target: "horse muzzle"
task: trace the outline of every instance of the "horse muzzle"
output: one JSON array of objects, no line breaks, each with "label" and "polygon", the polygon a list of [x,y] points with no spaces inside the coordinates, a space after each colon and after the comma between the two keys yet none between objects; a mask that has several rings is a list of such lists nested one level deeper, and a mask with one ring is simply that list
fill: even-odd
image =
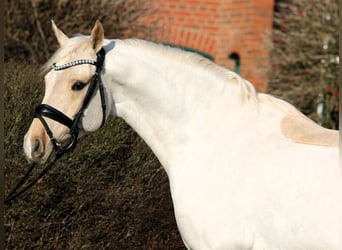
[{"label": "horse muzzle", "polygon": [[71,150],[76,146],[78,138],[76,134],[64,133],[56,139],[51,140],[51,139],[42,123],[41,123],[39,119],[34,119],[32,123],[30,128],[26,134],[24,138],[24,150],[27,160],[31,162],[42,164],[53,161],[56,157],[60,157],[62,154]]},{"label": "horse muzzle", "polygon": [[27,158],[29,162],[41,163],[42,164],[48,161],[49,158],[53,151],[54,147],[46,133],[44,128],[38,119],[34,119],[29,130],[27,132],[24,138],[24,142],[23,146],[26,157]]}]

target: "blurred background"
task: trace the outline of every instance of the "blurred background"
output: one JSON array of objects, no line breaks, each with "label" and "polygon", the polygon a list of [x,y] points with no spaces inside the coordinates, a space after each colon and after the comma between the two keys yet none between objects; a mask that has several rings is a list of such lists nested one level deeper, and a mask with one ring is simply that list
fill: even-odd
[{"label": "blurred background", "polygon": [[[213,61],[236,72],[254,84],[258,91],[269,93],[290,102],[312,119],[328,128],[338,128],[339,97],[338,78],[339,55],[338,50],[338,0],[169,0],[60,0],[56,1],[38,0],[6,0],[5,5],[5,34],[4,38],[5,68],[5,193],[27,169],[28,165],[23,154],[22,145],[23,137],[31,122],[33,109],[41,102],[44,91],[43,76],[39,74],[40,68],[58,47],[51,26],[51,19],[69,36],[76,33],[89,34],[96,20],[101,20],[107,38],[141,38],[199,53]],[[46,176],[26,194],[5,208],[5,249],[184,249],[176,226],[167,176],[154,155],[136,133],[119,118],[112,118],[98,131],[85,137],[74,151],[60,159]]]}]

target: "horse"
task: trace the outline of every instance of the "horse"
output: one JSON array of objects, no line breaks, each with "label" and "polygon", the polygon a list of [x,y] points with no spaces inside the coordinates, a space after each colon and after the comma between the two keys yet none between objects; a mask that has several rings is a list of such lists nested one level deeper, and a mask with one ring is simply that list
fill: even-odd
[{"label": "horse", "polygon": [[252,84],[235,73],[193,53],[138,39],[105,39],[102,23],[97,21],[88,36],[79,34],[69,38],[52,22],[52,27],[60,47],[45,65],[45,94],[41,104],[37,108],[31,125],[24,138],[24,151],[28,160],[39,164],[52,161],[61,150],[69,150],[84,134],[99,129],[109,115],[123,118],[142,138],[156,155],[165,170],[169,180],[176,222],[186,249],[301,250],[342,250],[342,169],[339,165],[338,132],[324,128],[312,121],[287,102],[267,94],[257,92]]}]

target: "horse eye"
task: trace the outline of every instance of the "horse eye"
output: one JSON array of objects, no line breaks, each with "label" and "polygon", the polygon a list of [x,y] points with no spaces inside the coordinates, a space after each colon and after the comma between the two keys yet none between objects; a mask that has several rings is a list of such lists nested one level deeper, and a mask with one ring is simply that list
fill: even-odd
[{"label": "horse eye", "polygon": [[79,91],[77,90],[82,90],[86,85],[86,84],[80,81],[76,81],[73,85],[72,88],[72,90]]}]

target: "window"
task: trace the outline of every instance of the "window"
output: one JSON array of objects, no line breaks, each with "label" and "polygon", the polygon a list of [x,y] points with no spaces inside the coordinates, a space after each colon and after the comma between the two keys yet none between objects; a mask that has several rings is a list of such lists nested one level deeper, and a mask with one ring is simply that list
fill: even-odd
[{"label": "window", "polygon": [[240,72],[240,58],[239,54],[238,54],[235,52],[234,52],[229,55],[229,59],[233,61],[234,65],[233,67],[233,71],[239,74]]}]

